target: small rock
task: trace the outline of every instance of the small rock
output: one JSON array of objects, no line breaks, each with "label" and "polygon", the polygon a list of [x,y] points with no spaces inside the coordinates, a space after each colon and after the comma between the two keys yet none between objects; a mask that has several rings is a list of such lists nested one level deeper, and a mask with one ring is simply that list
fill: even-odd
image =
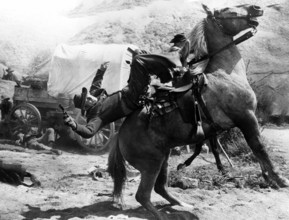
[{"label": "small rock", "polygon": [[231,188],[235,188],[235,184],[233,183],[227,183],[223,185],[224,187]]},{"label": "small rock", "polygon": [[171,186],[174,187],[178,187],[182,189],[194,188],[198,188],[199,180],[197,179],[195,179],[187,177],[182,177],[176,181],[174,185]]}]

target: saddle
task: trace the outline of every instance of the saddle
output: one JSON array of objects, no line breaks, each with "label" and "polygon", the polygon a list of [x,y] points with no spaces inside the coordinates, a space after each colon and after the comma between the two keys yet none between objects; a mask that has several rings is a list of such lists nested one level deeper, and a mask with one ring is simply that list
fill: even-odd
[{"label": "saddle", "polygon": [[[193,77],[192,82],[186,85],[177,88],[169,86],[159,86],[155,88],[156,92],[151,99],[152,100],[151,117],[158,115],[163,115],[172,111],[178,108],[184,122],[193,124],[196,129],[194,133],[200,141],[204,139],[204,132],[202,126],[202,119],[201,110],[199,102],[202,101],[200,92],[203,86],[207,84],[207,82],[204,74],[198,74]],[[205,106],[202,103],[201,106]]]}]

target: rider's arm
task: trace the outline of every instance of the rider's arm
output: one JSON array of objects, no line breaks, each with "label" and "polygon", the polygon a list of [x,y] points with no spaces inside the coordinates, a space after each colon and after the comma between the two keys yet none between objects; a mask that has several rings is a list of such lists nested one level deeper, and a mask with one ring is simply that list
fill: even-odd
[{"label": "rider's arm", "polygon": [[95,76],[92,82],[92,84],[89,91],[90,93],[91,94],[92,94],[98,90],[101,89],[101,88],[103,77],[105,73],[108,66],[108,63],[110,62],[105,62],[103,63],[102,63],[100,67],[97,71]]},{"label": "rider's arm", "polygon": [[105,70],[98,69],[96,74],[94,78],[91,86],[89,91],[92,95],[93,91],[95,91],[101,88],[103,77],[103,76],[105,72]]},{"label": "rider's arm", "polygon": [[86,125],[82,125],[78,123],[76,123],[76,129],[74,131],[81,136],[85,138],[90,138],[95,135],[96,132],[98,131],[99,127],[98,123],[94,123],[98,120],[100,120],[97,118],[92,118]]}]

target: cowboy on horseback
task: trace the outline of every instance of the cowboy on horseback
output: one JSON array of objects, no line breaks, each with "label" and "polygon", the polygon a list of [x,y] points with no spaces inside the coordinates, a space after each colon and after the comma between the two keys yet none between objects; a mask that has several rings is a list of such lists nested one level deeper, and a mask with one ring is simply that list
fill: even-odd
[{"label": "cowboy on horseback", "polygon": [[185,66],[186,59],[189,53],[190,44],[187,40],[183,47],[179,50],[168,54],[169,55],[143,54],[141,53],[134,56],[131,66],[130,75],[127,86],[120,91],[118,91],[110,95],[100,103],[93,96],[89,94],[86,88],[83,88],[81,95],[75,95],[74,100],[75,107],[81,109],[83,114],[86,112],[87,120],[88,124],[84,125],[79,124],[69,115],[64,116],[64,120],[65,124],[71,127],[78,134],[85,138],[90,138],[96,133],[105,125],[130,114],[141,106],[141,97],[146,94],[148,86],[150,82],[150,76],[155,75],[160,79],[161,83],[166,83],[172,80],[176,72],[182,71],[184,64]]}]

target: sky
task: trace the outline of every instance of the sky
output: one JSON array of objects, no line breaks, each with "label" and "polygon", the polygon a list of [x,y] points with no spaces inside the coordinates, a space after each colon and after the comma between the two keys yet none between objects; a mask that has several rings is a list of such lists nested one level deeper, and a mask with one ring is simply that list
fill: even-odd
[{"label": "sky", "polygon": [[[11,53],[15,50],[15,58],[8,62],[8,65],[27,66],[30,61],[32,56],[42,50],[50,49],[52,50],[60,43],[66,42],[69,38],[78,32],[82,28],[90,24],[85,18],[70,18],[66,16],[66,13],[75,8],[81,0],[0,0],[0,44],[2,51]],[[4,57],[0,50],[0,59]],[[21,65],[17,62],[21,60]]]},{"label": "sky", "polygon": [[0,27],[1,33],[0,40],[9,40],[9,38],[19,35],[23,36],[29,34],[33,35],[34,33],[38,35],[43,35],[42,39],[51,34],[57,37],[60,36],[60,38],[63,39],[61,36],[66,35],[70,35],[76,31],[80,25],[79,22],[80,19],[71,19],[65,16],[67,12],[68,12],[76,7],[81,0],[0,0]]},{"label": "sky", "polygon": [[26,28],[31,31],[43,29],[42,31],[47,32],[53,31],[54,27],[56,32],[58,28],[62,28],[64,25],[68,26],[67,23],[68,18],[64,15],[69,11],[76,7],[80,0],[0,0],[0,18],[3,24],[9,24],[8,28],[5,29],[8,31],[10,30],[14,31],[16,26]]},{"label": "sky", "polygon": [[76,6],[79,1],[80,0],[0,0],[0,12],[5,13],[13,14],[15,15],[27,17],[37,15],[53,15],[60,14],[67,11],[72,9]]}]

